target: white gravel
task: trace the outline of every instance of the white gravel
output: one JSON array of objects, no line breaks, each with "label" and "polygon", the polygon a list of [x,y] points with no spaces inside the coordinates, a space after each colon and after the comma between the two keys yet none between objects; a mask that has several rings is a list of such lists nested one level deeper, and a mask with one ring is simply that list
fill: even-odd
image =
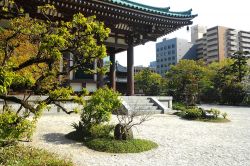
[{"label": "white gravel", "polygon": [[[136,154],[113,154],[97,152],[89,149],[81,144],[64,138],[64,135],[72,131],[71,123],[79,121],[79,116],[75,115],[71,115],[47,113],[39,120],[37,129],[32,142],[27,144],[37,147],[43,148],[61,155],[67,158],[71,158],[77,166],[180,166],[227,166],[231,165],[236,166],[250,166],[250,107],[236,107],[214,106],[212,106],[228,113],[229,119],[233,122],[227,123],[212,123],[198,122],[182,120],[175,116],[171,115],[155,115],[152,120],[147,122],[140,126],[134,131],[137,138],[145,138],[156,142],[159,146],[158,148],[147,152]],[[213,107],[207,105],[206,107]]]}]

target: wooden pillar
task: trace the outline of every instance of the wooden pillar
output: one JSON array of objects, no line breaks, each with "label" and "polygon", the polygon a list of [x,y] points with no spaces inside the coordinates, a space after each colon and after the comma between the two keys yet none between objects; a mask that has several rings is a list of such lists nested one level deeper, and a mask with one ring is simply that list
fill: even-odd
[{"label": "wooden pillar", "polygon": [[[102,88],[104,85],[104,75],[101,73],[97,73],[97,88]],[[98,59],[97,62],[97,66],[98,68],[102,68],[103,66],[103,59]]]},{"label": "wooden pillar", "polygon": [[132,39],[130,39],[130,41],[128,45],[127,56],[127,95],[129,96],[133,96],[134,94],[134,51]]},{"label": "wooden pillar", "polygon": [[110,68],[110,87],[114,90],[116,90],[116,61],[115,54],[110,54],[110,63],[111,61]]}]

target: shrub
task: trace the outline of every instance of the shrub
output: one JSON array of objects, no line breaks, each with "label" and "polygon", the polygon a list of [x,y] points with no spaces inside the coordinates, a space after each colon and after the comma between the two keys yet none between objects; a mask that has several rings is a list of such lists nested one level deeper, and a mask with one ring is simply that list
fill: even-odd
[{"label": "shrub", "polygon": [[197,119],[202,117],[202,111],[198,108],[190,108],[192,109],[187,109],[186,108],[185,113],[183,118],[190,119]]},{"label": "shrub", "polygon": [[90,128],[91,137],[94,138],[107,138],[111,137],[111,133],[113,132],[114,128],[114,126],[112,125],[95,125]]},{"label": "shrub", "polygon": [[228,115],[225,111],[224,113],[222,113],[223,118],[226,119]]},{"label": "shrub", "polygon": [[220,114],[220,111],[216,109],[211,109],[210,111],[213,115],[216,120]]},{"label": "shrub", "polygon": [[18,115],[9,108],[1,113],[0,114],[0,146],[4,146],[4,145],[12,143],[24,138],[30,139],[31,135],[32,136],[34,129],[35,126],[33,122],[29,120],[23,118]]},{"label": "shrub", "polygon": [[37,149],[32,147],[28,147],[21,145],[17,145],[13,146],[10,146],[2,148],[0,148],[0,165],[7,166],[73,166],[73,162],[63,159],[59,159],[58,155],[53,154],[48,152],[44,150]]},{"label": "shrub", "polygon": [[91,132],[90,131],[92,126],[99,125],[110,120],[112,112],[118,110],[121,106],[121,102],[119,98],[119,93],[116,92],[106,87],[102,89],[98,89],[91,97],[87,102],[86,106],[83,110],[81,115],[81,119],[78,126],[76,125],[78,124],[74,124],[74,128],[82,130],[81,131],[86,137],[90,137],[91,136]]},{"label": "shrub", "polygon": [[119,141],[121,140],[107,139],[94,139],[86,143],[87,147],[94,150],[103,152],[116,153],[137,153],[150,150],[154,148],[157,148],[158,146],[156,143],[152,142],[152,141],[139,139],[125,140]]},{"label": "shrub", "polygon": [[174,103],[173,104],[173,109],[176,110],[185,111],[186,110],[186,106],[182,103],[178,102]]},{"label": "shrub", "polygon": [[246,93],[241,84],[230,84],[232,85],[227,86],[222,89],[221,98],[222,96],[222,103],[237,105],[242,103],[246,95]]},{"label": "shrub", "polygon": [[206,103],[218,103],[218,102],[220,99],[220,94],[218,90],[214,88],[206,88],[208,89],[204,89],[200,97],[202,99],[200,100]]}]

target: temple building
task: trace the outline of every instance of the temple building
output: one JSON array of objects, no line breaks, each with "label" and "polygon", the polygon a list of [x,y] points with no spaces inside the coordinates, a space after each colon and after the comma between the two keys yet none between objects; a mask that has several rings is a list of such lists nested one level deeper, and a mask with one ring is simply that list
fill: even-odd
[{"label": "temple building", "polygon": [[[42,5],[49,4],[54,5],[57,10],[52,10],[47,13],[54,20],[62,19],[67,20],[72,18],[73,14],[80,12],[87,16],[95,15],[98,20],[104,22],[106,26],[111,29],[110,37],[106,40],[105,44],[107,48],[107,53],[110,57],[111,64],[110,69],[110,84],[113,89],[116,89],[116,79],[115,64],[116,59],[115,55],[120,52],[127,51],[127,95],[134,95],[134,47],[150,41],[156,41],[158,38],[168,34],[181,28],[192,24],[192,19],[198,15],[193,15],[191,9],[183,12],[175,12],[170,10],[170,7],[154,7],[142,4],[129,0],[28,0],[19,0],[15,2],[24,9],[32,17],[42,18],[41,13],[37,7]],[[84,87],[89,88],[93,90],[99,87],[103,86],[103,76],[84,76],[79,73],[72,73],[70,77],[69,84],[76,89],[80,89]],[[5,0],[0,6],[5,5],[9,1]]]}]

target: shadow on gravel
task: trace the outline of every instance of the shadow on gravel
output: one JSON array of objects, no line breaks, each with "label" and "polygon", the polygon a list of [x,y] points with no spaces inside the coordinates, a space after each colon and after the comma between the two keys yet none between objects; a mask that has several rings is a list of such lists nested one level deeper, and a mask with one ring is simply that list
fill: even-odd
[{"label": "shadow on gravel", "polygon": [[77,141],[67,139],[65,136],[65,134],[59,133],[50,133],[43,135],[44,140],[48,143],[57,144],[55,145],[66,144],[79,146],[80,144],[82,147],[82,144],[75,142]]}]

